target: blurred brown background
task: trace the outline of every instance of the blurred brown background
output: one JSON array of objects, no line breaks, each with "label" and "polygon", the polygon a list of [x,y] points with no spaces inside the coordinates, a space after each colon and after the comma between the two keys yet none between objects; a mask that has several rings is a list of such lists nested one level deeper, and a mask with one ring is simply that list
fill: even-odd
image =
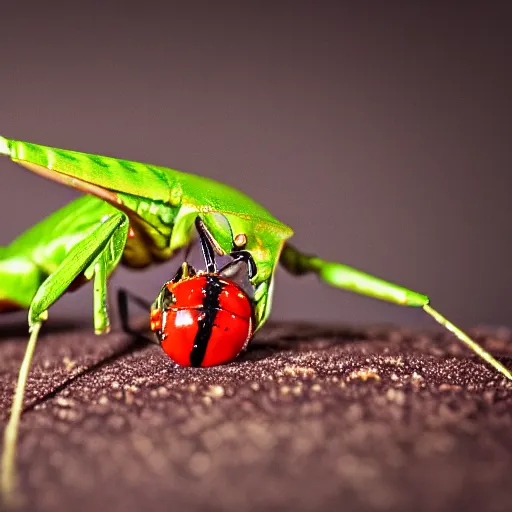
[{"label": "blurred brown background", "polygon": [[[331,259],[337,259],[430,295],[439,309],[463,325],[490,324],[512,325],[511,217],[512,163],[511,149],[511,9],[506,2],[369,3],[317,2],[146,2],[97,7],[92,3],[2,2],[0,18],[0,133],[5,136],[54,146],[159,164],[209,176],[243,189],[296,230],[295,244]],[[306,319],[339,322],[385,322],[432,325],[421,313],[329,289],[312,278],[294,279],[280,271],[275,291],[273,319]],[[0,244],[6,244],[17,234],[77,195],[73,191],[34,176],[6,160],[1,160]],[[115,276],[113,286],[126,286],[152,299],[169,275],[163,267],[143,274],[123,270]],[[67,297],[53,309],[53,316],[91,317],[92,294],[89,287]]]}]

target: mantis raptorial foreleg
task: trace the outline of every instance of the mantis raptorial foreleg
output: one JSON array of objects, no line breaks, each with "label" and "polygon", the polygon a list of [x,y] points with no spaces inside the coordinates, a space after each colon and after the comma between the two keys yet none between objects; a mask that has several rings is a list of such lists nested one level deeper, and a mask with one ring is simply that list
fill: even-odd
[{"label": "mantis raptorial foreleg", "polygon": [[427,296],[377,278],[341,263],[329,262],[314,256],[304,254],[291,245],[286,243],[280,258],[280,263],[291,273],[297,275],[308,273],[315,273],[324,281],[333,286],[375,298],[407,306],[422,307],[425,312],[450,331],[462,342],[508,379],[512,381],[512,373],[489,353],[469,337],[460,329],[435,310],[429,304],[430,300]]},{"label": "mantis raptorial foreleg", "polygon": [[23,407],[23,400],[28,375],[40,328],[47,317],[47,310],[66,290],[73,281],[83,272],[88,279],[94,276],[94,324],[97,332],[107,332],[109,327],[106,299],[107,295],[107,275],[121,257],[128,232],[128,222],[124,214],[119,213],[111,216],[92,230],[90,234],[73,246],[55,271],[41,284],[30,305],[29,316],[30,336],[17,382],[9,420],[4,432],[4,439],[1,466],[1,488],[5,503],[12,503],[15,498],[15,461],[19,422]]}]

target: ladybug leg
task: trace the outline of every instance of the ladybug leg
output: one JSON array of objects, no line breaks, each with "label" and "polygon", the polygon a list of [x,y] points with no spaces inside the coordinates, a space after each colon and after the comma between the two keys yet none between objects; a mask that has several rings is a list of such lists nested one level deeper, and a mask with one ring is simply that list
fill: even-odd
[{"label": "ladybug leg", "polygon": [[241,262],[245,263],[247,266],[247,273],[250,280],[257,274],[257,267],[255,262],[250,252],[245,250],[236,250],[229,253],[233,260],[226,264],[218,273],[226,277],[230,277],[231,269],[233,267],[239,267]]},{"label": "ladybug leg", "polygon": [[[131,335],[144,341],[156,342],[153,338],[147,337],[141,334],[140,330],[134,328],[130,325],[129,318],[130,320],[129,307],[130,303],[135,304],[147,312],[151,310],[151,303],[144,299],[124,289],[119,289],[117,295],[118,308],[122,330]],[[146,326],[142,329],[146,331]]]},{"label": "ladybug leg", "polygon": [[241,251],[237,253],[231,253],[233,260],[228,263],[219,271],[219,275],[235,282],[246,294],[251,300],[254,298],[254,287],[250,280],[257,272],[256,266],[251,255],[246,251]]}]

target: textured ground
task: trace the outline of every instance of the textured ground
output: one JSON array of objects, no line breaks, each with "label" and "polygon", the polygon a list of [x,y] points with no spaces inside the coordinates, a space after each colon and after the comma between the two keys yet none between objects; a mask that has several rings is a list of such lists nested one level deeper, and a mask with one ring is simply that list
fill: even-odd
[{"label": "textured ground", "polygon": [[[362,330],[276,323],[263,331],[244,358],[227,366],[199,370],[174,367],[157,346],[137,343],[122,333],[96,338],[89,329],[48,332],[39,345],[27,392],[27,407],[22,422],[19,457],[21,489],[25,498],[25,510],[105,510],[129,512],[143,510],[251,511],[262,510],[480,511],[493,512],[512,510],[512,385],[480,363],[448,335],[379,328]],[[16,371],[22,355],[24,333],[4,329],[0,341],[0,410],[6,418]],[[512,342],[508,330],[472,333],[508,365],[512,367]]]}]

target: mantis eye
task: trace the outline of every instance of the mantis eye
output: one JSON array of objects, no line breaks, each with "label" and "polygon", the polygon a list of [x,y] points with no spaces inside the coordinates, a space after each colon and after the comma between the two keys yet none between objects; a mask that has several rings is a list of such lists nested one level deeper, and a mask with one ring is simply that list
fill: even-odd
[{"label": "mantis eye", "polygon": [[176,283],[170,282],[162,289],[161,324],[161,332],[154,329],[164,350],[174,362],[184,366],[210,366],[222,364],[232,361],[245,348],[253,333],[253,314],[251,301],[244,291],[232,281],[215,274],[203,274],[184,279]]}]

